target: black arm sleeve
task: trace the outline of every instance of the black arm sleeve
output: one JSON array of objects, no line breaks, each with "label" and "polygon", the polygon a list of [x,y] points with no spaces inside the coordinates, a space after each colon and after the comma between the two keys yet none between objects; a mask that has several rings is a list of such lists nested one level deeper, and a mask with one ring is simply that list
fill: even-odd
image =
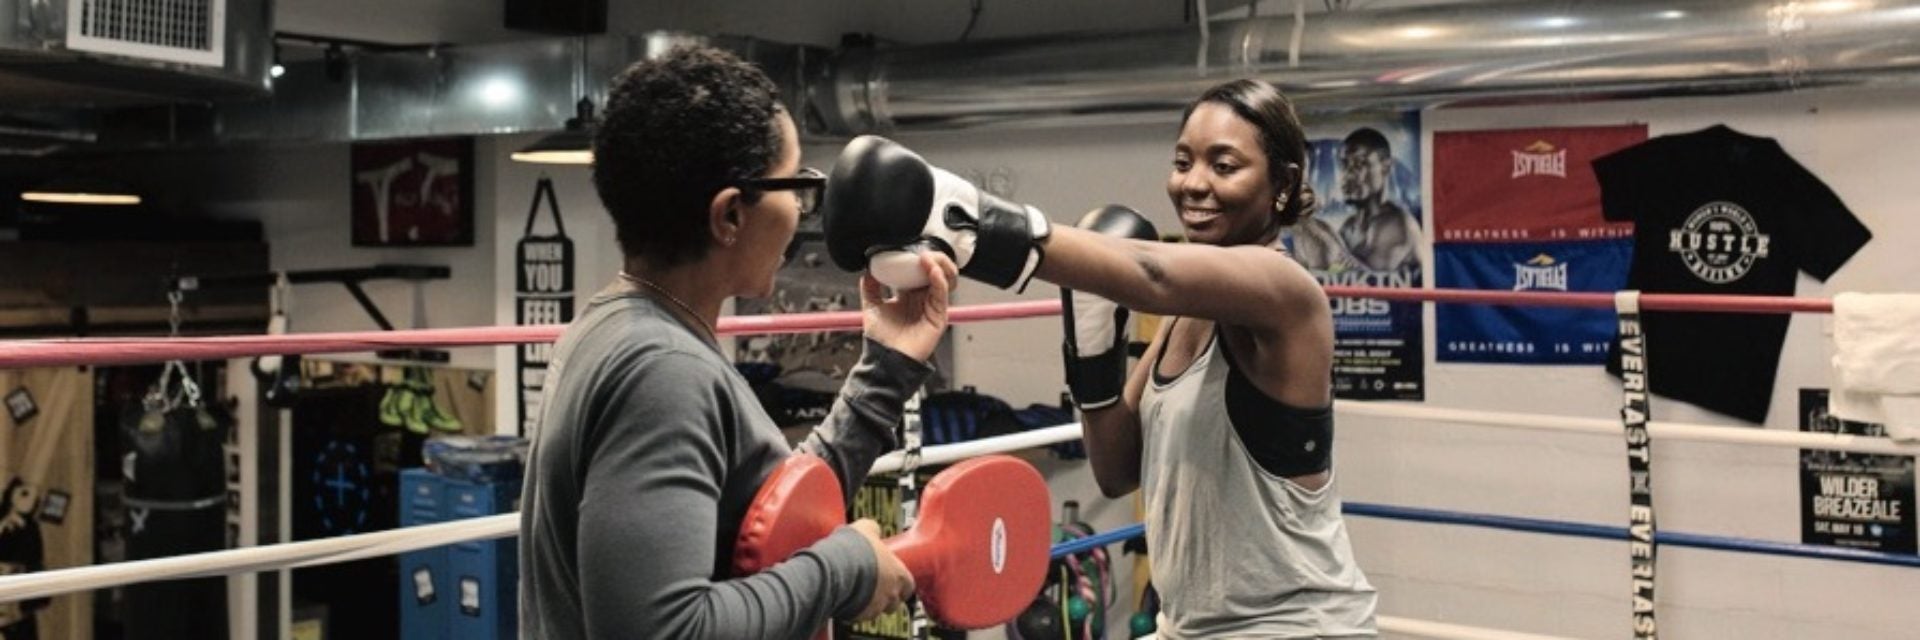
[{"label": "black arm sleeve", "polygon": [[899,446],[895,432],[901,424],[905,402],[924,382],[933,370],[931,366],[900,353],[873,340],[867,338],[861,359],[849,374],[843,389],[825,418],[797,449],[824,458],[835,469],[849,505],[855,492],[864,481],[875,459]]}]

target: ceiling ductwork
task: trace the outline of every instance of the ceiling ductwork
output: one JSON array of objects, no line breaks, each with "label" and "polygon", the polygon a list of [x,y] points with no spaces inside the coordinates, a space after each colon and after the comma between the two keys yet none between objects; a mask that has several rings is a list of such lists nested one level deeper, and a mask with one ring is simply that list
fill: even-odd
[{"label": "ceiling ductwork", "polygon": [[[1912,84],[1920,77],[1920,0],[1685,1],[1667,0],[1501,1],[1395,9],[1254,17],[1162,30],[1057,36],[919,46],[825,49],[750,39],[665,33],[549,39],[488,45],[349,52],[343,59],[290,62],[269,100],[98,112],[97,132],[96,150],[265,142],[321,142],[425,136],[557,131],[573,116],[583,95],[604,109],[605,82],[630,63],[684,42],[708,42],[761,64],[779,84],[809,137],[836,137],[863,133],[1164,119],[1214,83],[1250,75],[1279,83],[1304,111],[1754,92],[1837,85]],[[264,56],[229,58],[226,72],[263,66]],[[268,43],[261,34],[233,36],[235,17],[229,4],[229,42]],[[110,0],[10,0],[36,4]],[[63,140],[91,132],[62,132]]]},{"label": "ceiling ductwork", "polygon": [[0,108],[12,110],[44,108],[108,108],[135,105],[262,98],[269,94],[268,74],[272,59],[270,0],[0,0]]},{"label": "ceiling ductwork", "polygon": [[283,62],[284,73],[274,80],[271,99],[198,106],[188,105],[118,110],[106,116],[97,150],[153,149],[256,143],[314,143],[438,136],[499,134],[556,131],[578,113],[582,97],[604,108],[607,81],[635,60],[657,55],[676,45],[698,42],[729,49],[761,65],[790,96],[802,92],[805,73],[822,76],[828,50],[738,38],[658,32],[640,36],[593,36],[520,41],[487,45],[406,47],[401,50],[350,49],[324,58]]},{"label": "ceiling ductwork", "polygon": [[1825,85],[1916,82],[1920,74],[1920,1],[1862,0],[1739,1],[1733,0],[1521,0],[1216,21],[1197,27],[1131,33],[1060,36],[849,52],[835,64],[833,83],[816,91],[833,133],[960,128],[1008,124],[1039,125],[1061,121],[1124,120],[1180,110],[1204,89],[1229,77],[1256,76],[1278,84],[1307,112],[1377,107],[1774,91]]}]

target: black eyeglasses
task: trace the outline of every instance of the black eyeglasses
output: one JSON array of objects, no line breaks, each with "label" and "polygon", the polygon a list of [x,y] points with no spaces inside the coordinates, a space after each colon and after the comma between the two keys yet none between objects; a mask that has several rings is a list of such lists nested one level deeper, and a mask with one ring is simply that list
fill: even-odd
[{"label": "black eyeglasses", "polygon": [[816,211],[826,184],[826,175],[814,168],[803,168],[792,177],[780,178],[757,178],[737,180],[731,184],[742,189],[758,191],[794,191],[799,201],[801,214],[810,214]]}]

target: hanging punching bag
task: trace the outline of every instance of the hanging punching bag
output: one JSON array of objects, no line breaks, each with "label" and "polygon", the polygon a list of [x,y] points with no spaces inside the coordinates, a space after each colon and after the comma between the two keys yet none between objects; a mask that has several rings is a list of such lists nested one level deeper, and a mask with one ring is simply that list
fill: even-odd
[{"label": "hanging punching bag", "polygon": [[[120,429],[125,452],[122,465],[129,531],[127,559],[150,559],[226,548],[226,510],[225,463],[222,446],[233,421],[223,408],[196,403],[163,403],[159,406],[136,408],[123,416]],[[226,638],[226,581],[222,576],[131,585],[126,587],[125,636],[130,640],[173,638]]]}]

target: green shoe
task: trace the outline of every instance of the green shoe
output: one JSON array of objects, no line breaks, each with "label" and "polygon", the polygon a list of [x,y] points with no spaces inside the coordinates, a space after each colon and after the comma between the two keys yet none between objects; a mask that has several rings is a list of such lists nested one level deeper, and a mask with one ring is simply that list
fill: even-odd
[{"label": "green shoe", "polygon": [[400,399],[404,394],[410,397],[411,394],[398,387],[388,387],[387,391],[380,404],[378,412],[379,421],[387,426],[400,427],[405,423],[405,418],[401,412]]},{"label": "green shoe", "polygon": [[462,431],[464,426],[460,420],[442,411],[433,400],[431,396],[421,398],[420,404],[424,405],[423,414],[423,419],[430,428],[439,431],[457,433]]},{"label": "green shoe", "polygon": [[430,400],[409,389],[401,391],[403,397],[401,413],[405,420],[405,425],[408,430],[416,434],[425,435],[429,432],[429,428],[423,417],[423,408],[432,406]]}]

